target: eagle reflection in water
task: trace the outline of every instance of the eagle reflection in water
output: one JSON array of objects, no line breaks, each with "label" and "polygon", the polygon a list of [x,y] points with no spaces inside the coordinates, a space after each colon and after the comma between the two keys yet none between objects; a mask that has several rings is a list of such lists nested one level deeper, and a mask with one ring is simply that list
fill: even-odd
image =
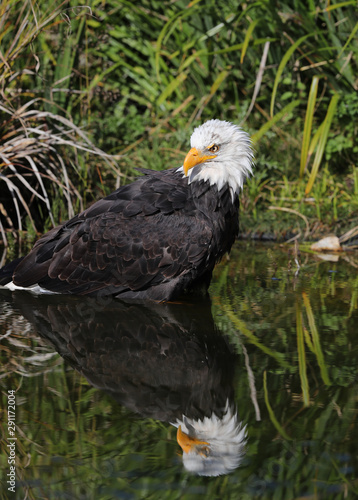
[{"label": "eagle reflection in water", "polygon": [[238,419],[232,385],[236,357],[223,335],[215,327],[208,298],[189,305],[175,304],[131,304],[110,300],[107,304],[94,299],[70,297],[28,297],[24,300],[21,292],[17,292],[13,298],[21,312],[33,325],[40,336],[48,340],[65,360],[86,378],[91,385],[108,393],[122,405],[144,417],[167,422],[178,428],[177,439],[183,451],[183,462],[186,469],[198,475],[213,476],[229,473],[239,466],[244,456],[247,439],[246,429]]}]

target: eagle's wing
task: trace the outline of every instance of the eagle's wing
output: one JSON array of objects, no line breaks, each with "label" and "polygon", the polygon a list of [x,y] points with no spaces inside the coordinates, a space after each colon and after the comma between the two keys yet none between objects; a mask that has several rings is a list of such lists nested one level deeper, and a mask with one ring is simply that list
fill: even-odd
[{"label": "eagle's wing", "polygon": [[142,291],[181,278],[190,273],[188,279],[192,280],[205,271],[206,256],[212,237],[212,232],[209,226],[196,210],[190,198],[187,183],[181,180],[181,176],[173,171],[167,171],[160,175],[148,175],[118,190],[61,226],[53,229],[39,240],[27,257],[23,259],[15,271],[13,279],[15,285],[27,287],[37,284],[53,292],[83,294],[90,294],[102,292],[110,294],[122,294],[128,291]]}]

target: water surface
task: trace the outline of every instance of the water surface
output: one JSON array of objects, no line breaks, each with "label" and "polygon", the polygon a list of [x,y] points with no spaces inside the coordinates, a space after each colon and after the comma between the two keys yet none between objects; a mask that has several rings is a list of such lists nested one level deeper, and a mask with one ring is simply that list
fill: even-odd
[{"label": "water surface", "polygon": [[[112,300],[100,302],[76,297],[34,297],[30,294],[0,291],[1,421],[2,428],[1,479],[4,498],[66,498],[77,499],[150,498],[155,499],[238,498],[242,499],[355,498],[358,494],[358,430],[357,426],[358,388],[358,257],[353,254],[342,255],[335,263],[302,253],[299,273],[288,247],[256,245],[240,242],[227,260],[217,267],[208,298],[192,298],[183,304],[126,304]],[[216,477],[198,476],[185,470],[174,424],[183,417],[199,420],[214,414],[223,419],[227,406],[237,409],[237,418],[247,430],[247,443],[242,457],[227,467],[235,469]],[[16,390],[16,495],[7,490],[9,429],[7,425],[8,390]]]}]

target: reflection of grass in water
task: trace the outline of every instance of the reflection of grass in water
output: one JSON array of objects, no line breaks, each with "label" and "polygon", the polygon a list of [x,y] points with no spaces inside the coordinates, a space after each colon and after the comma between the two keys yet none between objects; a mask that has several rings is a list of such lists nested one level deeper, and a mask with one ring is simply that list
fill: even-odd
[{"label": "reflection of grass in water", "polygon": [[[288,254],[282,249],[267,251],[267,247],[249,245],[240,242],[238,254],[235,250],[229,261],[219,266],[212,286],[213,310],[219,328],[227,333],[238,353],[237,374],[234,382],[240,418],[249,426],[249,446],[244,465],[230,476],[208,480],[183,474],[180,467],[174,429],[168,424],[146,419],[140,421],[106,395],[91,387],[81,376],[65,365],[59,356],[50,357],[52,349],[34,335],[26,321],[9,309],[5,320],[1,317],[2,335],[10,329],[13,333],[1,341],[0,362],[2,395],[1,404],[2,412],[6,405],[6,390],[19,386],[17,408],[19,473],[27,480],[38,481],[50,499],[59,491],[80,499],[81,493],[88,498],[115,498],[115,493],[127,494],[129,498],[182,498],[191,500],[205,495],[212,498],[255,498],[255,491],[261,485],[260,499],[272,500],[273,492],[279,499],[294,498],[310,494],[333,500],[358,493],[356,480],[358,467],[356,456],[357,387],[356,380],[358,357],[356,338],[357,305],[352,297],[357,293],[358,282],[349,265],[343,262],[337,265],[333,285],[328,264],[318,264],[310,256],[298,277],[287,271]],[[297,349],[296,304],[301,308],[306,365],[305,371],[310,391],[310,406],[304,407]],[[244,357],[240,352],[244,344],[256,388],[261,421],[256,421],[255,411],[251,402]],[[40,488],[34,485],[29,491],[29,498],[39,498]],[[1,413],[2,432],[7,436],[6,420]],[[7,469],[5,451],[0,457],[2,469]],[[328,488],[336,488],[331,495]]]},{"label": "reflection of grass in water", "polygon": [[[315,261],[313,257],[307,256],[299,274],[295,276],[288,263],[292,256],[278,248],[274,252],[263,245],[256,245],[254,249],[247,243],[241,241],[228,262],[223,263],[216,269],[217,277],[211,289],[214,298],[213,311],[221,327],[233,342],[238,352],[242,350],[241,344],[245,344],[258,396],[263,393],[270,422],[286,441],[291,435],[294,442],[288,446],[279,447],[271,444],[271,455],[278,451],[276,459],[282,469],[279,477],[293,478],[296,486],[286,498],[293,498],[306,488],[309,492],[313,480],[317,486],[320,481],[328,487],[323,498],[330,498],[329,484],[338,488],[331,498],[343,494],[348,484],[351,495],[358,491],[354,479],[358,465],[354,459],[356,455],[355,422],[357,415],[357,391],[355,383],[358,350],[356,346],[357,297],[357,280],[348,263],[341,261],[333,267],[338,273],[328,273],[332,265]],[[241,415],[246,411],[244,403],[250,384],[242,372],[237,381],[237,399]],[[284,361],[289,364],[289,369],[262,349],[262,344],[276,354],[284,355]],[[352,472],[342,473],[342,453],[346,453]],[[246,334],[248,329],[253,333],[257,342],[249,348]],[[255,427],[253,447],[261,445],[255,439],[258,423]],[[321,458],[324,454],[333,466],[327,466],[327,461]],[[306,440],[306,448],[299,443]],[[270,363],[269,359],[274,360],[277,364]],[[262,403],[259,398],[263,419]],[[340,473],[336,471],[340,463]]]},{"label": "reflection of grass in water", "polygon": [[279,352],[274,351],[260,342],[254,334],[246,327],[245,323],[236,316],[230,309],[230,307],[224,306],[222,304],[218,304],[235,326],[239,332],[243,334],[249,342],[253,344],[261,350],[266,354],[272,357],[283,367],[288,368],[289,364],[284,360],[284,354]]},{"label": "reflection of grass in water", "polygon": [[[215,281],[211,288],[214,299],[214,310],[221,313],[217,318],[222,328],[226,331],[233,332],[241,327],[253,333],[257,341],[277,353],[293,352],[289,344],[290,332],[294,332],[294,338],[297,338],[295,305],[303,303],[306,314],[302,319],[303,337],[320,370],[322,379],[327,386],[331,383],[331,378],[328,374],[327,363],[327,355],[332,356],[331,346],[333,341],[346,345],[347,335],[353,335],[352,322],[346,323],[357,310],[357,280],[349,265],[343,261],[332,264],[318,261],[308,254],[302,260],[302,267],[297,275],[290,271],[292,258],[287,247],[277,247],[277,252],[272,252],[269,247],[262,245],[251,246],[241,241],[234,250],[230,261],[221,264],[215,271]],[[330,272],[332,268],[337,272]],[[297,346],[293,351],[297,353]],[[329,329],[329,334],[324,333]]]},{"label": "reflection of grass in water", "polygon": [[309,385],[307,377],[307,371],[305,350],[303,329],[302,322],[302,316],[301,305],[298,301],[296,304],[296,317],[297,339],[297,344],[298,362],[302,393],[303,397],[304,406],[309,406]]},{"label": "reflection of grass in water", "polygon": [[[120,490],[130,492],[132,488],[131,483],[136,481],[136,471],[143,468],[152,472],[154,477],[169,464],[176,460],[176,450],[175,431],[168,425],[152,421],[136,422],[128,411],[120,407],[109,397],[92,387],[76,372],[67,368],[60,358],[61,365],[50,368],[44,361],[42,365],[43,376],[38,365],[36,375],[24,378],[16,396],[17,400],[16,416],[17,428],[17,461],[18,478],[33,485],[28,490],[28,498],[38,499],[41,489],[51,498],[60,491],[69,493],[72,498],[79,498],[84,495],[88,498],[102,498],[99,491],[107,481]],[[17,372],[2,381],[2,408],[6,407],[6,391],[9,386],[17,386],[21,380]],[[2,440],[1,467],[6,469],[6,443]],[[26,358],[27,351],[21,353],[20,342],[17,346],[17,362],[21,364]],[[144,480],[139,482],[144,492],[147,487]],[[23,488],[18,484],[19,492]],[[7,435],[5,427],[3,435]],[[5,423],[6,419],[0,419]]]},{"label": "reflection of grass in water", "polygon": [[302,292],[303,301],[305,306],[312,338],[312,342],[310,342],[310,338],[307,329],[304,330],[305,336],[306,341],[308,346],[316,355],[318,364],[320,368],[321,374],[322,379],[326,385],[331,385],[326,365],[324,361],[323,353],[321,347],[320,338],[316,326],[314,317],[309,298],[306,292]]},{"label": "reflection of grass in water", "polygon": [[291,439],[283,428],[279,423],[271,406],[269,400],[268,392],[267,387],[267,373],[268,372],[264,371],[263,378],[263,384],[265,401],[266,405],[270,418],[270,419],[274,426],[282,437],[287,440]]}]

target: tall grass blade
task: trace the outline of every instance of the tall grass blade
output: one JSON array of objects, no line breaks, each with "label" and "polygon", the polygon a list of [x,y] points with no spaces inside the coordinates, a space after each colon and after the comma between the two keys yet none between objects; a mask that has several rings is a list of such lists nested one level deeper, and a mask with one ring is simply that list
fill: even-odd
[{"label": "tall grass blade", "polygon": [[187,77],[186,73],[181,73],[173,80],[170,83],[163,91],[159,97],[158,96],[157,105],[159,106],[164,103],[164,102],[178,87]]},{"label": "tall grass blade", "polygon": [[358,22],[357,22],[354,27],[351,33],[346,42],[342,48],[339,54],[338,53],[338,58],[340,58],[342,54],[350,44],[353,39],[355,39],[355,35],[358,29]]},{"label": "tall grass blade", "polygon": [[[19,174],[13,163],[10,162],[8,158],[2,154],[0,149],[0,157],[3,161],[3,165],[6,165],[26,188],[27,189],[32,192],[32,194],[38,198],[42,201],[45,202],[45,198],[35,190],[21,174]],[[2,166],[1,164],[0,167]]]},{"label": "tall grass blade", "polygon": [[318,364],[319,364],[322,379],[326,385],[332,385],[329,378],[327,368],[324,359],[323,353],[321,348],[319,335],[316,326],[315,321],[310,302],[308,295],[304,292],[302,292],[302,295],[307,315],[311,333],[315,355],[316,355]]},{"label": "tall grass blade", "polygon": [[347,1],[338,3],[331,5],[328,6],[322,9],[319,10],[322,12],[329,12],[335,9],[340,9],[343,7],[351,5],[356,5],[356,0],[349,0]]},{"label": "tall grass blade", "polygon": [[267,383],[267,373],[265,369],[263,376],[263,378],[264,396],[266,405],[270,418],[271,421],[276,429],[283,438],[287,440],[291,440],[290,436],[289,436],[278,421],[272,408],[270,404],[268,396]]},{"label": "tall grass blade", "polygon": [[243,46],[240,61],[241,65],[243,63],[246,52],[249,44],[250,38],[256,26],[260,20],[261,19],[256,19],[250,23],[248,30],[247,30],[243,44]]},{"label": "tall grass blade", "polygon": [[314,33],[310,33],[299,38],[287,51],[284,55],[281,61],[277,71],[274,83],[271,99],[270,112],[270,116],[273,117],[274,106],[277,90],[283,71],[291,56],[300,44],[309,37],[314,35]]},{"label": "tall grass blade", "polygon": [[220,86],[221,84],[225,79],[228,76],[229,72],[228,70],[223,70],[218,76],[214,82],[210,89],[210,95],[213,96],[216,92]]},{"label": "tall grass blade", "polygon": [[309,147],[312,127],[314,112],[315,108],[318,86],[319,76],[314,76],[311,84],[306,111],[304,128],[302,144],[301,155],[300,169],[299,176],[302,178],[305,169],[307,164]]},{"label": "tall grass blade", "polygon": [[182,64],[178,69],[179,74],[180,73],[194,62],[201,58],[203,55],[207,55],[207,51],[204,49],[202,49],[195,52],[184,60]]},{"label": "tall grass blade", "polygon": [[249,341],[251,343],[257,347],[263,352],[268,355],[275,359],[282,367],[288,368],[289,364],[283,359],[284,355],[281,353],[272,350],[268,347],[260,342],[260,340],[247,328],[245,323],[236,316],[230,309],[230,307],[220,304],[226,314],[230,320],[234,325]]},{"label": "tall grass blade", "polygon": [[307,328],[303,327],[303,330],[306,343],[308,347],[313,354],[315,354],[315,348],[311,339],[311,337],[309,331],[308,332]]},{"label": "tall grass blade", "polygon": [[261,59],[259,69],[256,77],[254,90],[250,105],[243,120],[242,119],[241,125],[244,123],[249,116],[250,115],[255,103],[257,97],[259,93],[263,76],[266,65],[266,62],[268,54],[270,43],[271,42],[266,42]]},{"label": "tall grass blade", "polygon": [[301,384],[304,406],[307,407],[309,406],[309,387],[307,375],[307,370],[305,349],[304,340],[304,334],[303,330],[302,319],[301,305],[297,301],[296,308],[296,320],[297,342],[298,354],[299,372]]},{"label": "tall grass blade", "polygon": [[[33,43],[38,34],[58,16],[62,8],[69,3],[68,0],[61,2],[57,2],[55,7],[47,12],[38,20],[34,15],[31,0],[26,0],[23,4],[16,25],[21,24],[14,36],[12,43],[0,59],[0,83],[4,83],[11,74],[11,67],[16,61],[19,55],[29,44]],[[13,7],[15,7],[17,2],[9,2],[7,10],[1,3],[0,8],[3,9],[1,17],[6,20],[8,16],[8,26],[13,22]],[[32,16],[30,16],[30,9],[32,12]],[[4,65],[6,69],[4,71]]]},{"label": "tall grass blade", "polygon": [[305,195],[309,194],[313,186],[315,179],[317,175],[320,164],[323,157],[325,146],[327,141],[328,135],[333,117],[335,113],[336,107],[339,99],[339,95],[335,94],[332,98],[330,102],[325,120],[324,120],[319,140],[315,157],[312,168],[307,185],[305,191]]},{"label": "tall grass blade", "polygon": [[[82,17],[79,24],[76,35],[75,40],[71,37],[66,37],[63,49],[60,53],[60,58],[56,62],[56,66],[54,78],[55,82],[54,84],[55,86],[61,83],[67,79],[70,79],[73,72],[80,39],[85,25],[85,17]],[[56,93],[56,100],[59,106],[65,106],[66,96],[64,92]],[[64,32],[64,26],[63,29]]]},{"label": "tall grass blade", "polygon": [[298,106],[302,102],[298,99],[297,99],[286,106],[272,118],[268,121],[255,133],[251,137],[253,143],[257,143],[271,128],[274,125],[280,120],[287,114],[293,111],[294,108]]},{"label": "tall grass blade", "polygon": [[[241,43],[232,45],[226,48],[208,52],[208,55],[219,55],[226,54],[232,52],[237,52],[243,49],[243,42]],[[254,40],[253,44],[254,48],[260,45],[264,45],[268,42],[276,42],[278,38],[269,37],[265,37],[267,38],[259,38]]]},{"label": "tall grass blade", "polygon": [[161,82],[160,71],[160,66],[161,50],[163,41],[167,33],[172,26],[176,21],[185,19],[187,17],[192,15],[193,8],[195,8],[195,4],[199,1],[192,1],[188,6],[187,11],[181,11],[176,14],[166,23],[162,29],[156,42],[155,64],[157,80],[159,82]]},{"label": "tall grass blade", "polygon": [[324,127],[324,122],[322,122],[315,133],[310,144],[308,152],[308,157],[307,161],[309,162],[311,156],[316,148],[318,142],[322,133],[323,125]]},{"label": "tall grass blade", "polygon": [[31,157],[27,155],[23,157],[29,162],[29,163],[33,171],[35,176],[37,179],[42,191],[46,207],[47,207],[52,224],[55,226],[55,223],[53,215],[50,204],[49,198],[47,192],[36,164]]}]

